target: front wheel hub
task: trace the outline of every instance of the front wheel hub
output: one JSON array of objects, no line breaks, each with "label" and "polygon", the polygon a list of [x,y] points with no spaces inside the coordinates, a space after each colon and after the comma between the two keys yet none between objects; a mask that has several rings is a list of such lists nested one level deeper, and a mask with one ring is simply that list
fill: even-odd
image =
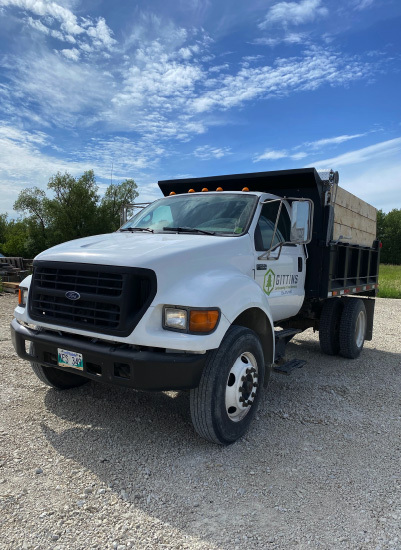
[{"label": "front wheel hub", "polygon": [[225,399],[225,404],[228,417],[234,422],[238,422],[242,420],[250,410],[253,404],[257,394],[258,367],[257,362],[253,354],[249,352],[244,352],[235,361],[229,373],[227,381]]}]

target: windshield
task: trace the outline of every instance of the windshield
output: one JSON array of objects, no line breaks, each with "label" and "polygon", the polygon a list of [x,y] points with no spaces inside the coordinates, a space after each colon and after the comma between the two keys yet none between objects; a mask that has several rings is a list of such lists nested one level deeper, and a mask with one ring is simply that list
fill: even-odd
[{"label": "windshield", "polygon": [[191,232],[203,234],[236,235],[242,234],[248,227],[254,206],[258,196],[245,194],[218,194],[178,195],[156,201],[140,212],[119,229],[127,231],[180,232]]}]

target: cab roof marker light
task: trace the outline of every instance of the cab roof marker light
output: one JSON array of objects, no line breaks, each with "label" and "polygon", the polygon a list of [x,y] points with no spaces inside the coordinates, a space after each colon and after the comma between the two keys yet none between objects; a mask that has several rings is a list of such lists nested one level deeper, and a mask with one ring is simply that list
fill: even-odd
[{"label": "cab roof marker light", "polygon": [[245,187],[241,190],[244,192],[249,192],[249,188],[247,187]]},{"label": "cab roof marker light", "polygon": [[172,191],[168,194],[171,195],[169,196],[176,195],[176,192]]},{"label": "cab roof marker light", "polygon": [[224,190],[223,189],[222,187],[221,187],[219,187],[215,190],[219,192]]},{"label": "cab roof marker light", "polygon": [[206,188],[202,188],[202,192],[208,192],[208,189]]},{"label": "cab roof marker light", "polygon": [[188,193],[193,193],[196,191],[193,189],[189,189]]}]

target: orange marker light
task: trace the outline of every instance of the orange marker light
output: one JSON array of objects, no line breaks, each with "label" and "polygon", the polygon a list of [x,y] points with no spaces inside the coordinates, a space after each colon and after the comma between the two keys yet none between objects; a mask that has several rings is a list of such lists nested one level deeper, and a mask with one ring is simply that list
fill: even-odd
[{"label": "orange marker light", "polygon": [[208,192],[208,189],[207,188],[203,188],[202,191],[203,192]]},{"label": "orange marker light", "polygon": [[194,193],[195,192],[194,189],[191,189],[187,192],[190,193]]},{"label": "orange marker light", "polygon": [[19,306],[24,305],[23,302],[23,293],[21,289],[22,288],[19,288],[18,293],[18,304]]},{"label": "orange marker light", "polygon": [[173,191],[172,190],[169,194],[171,197],[171,195],[175,195],[177,194]]},{"label": "orange marker light", "polygon": [[223,191],[223,188],[219,187],[215,190],[218,191]]},{"label": "orange marker light", "polygon": [[245,187],[241,190],[244,192],[248,192],[249,190],[249,188],[247,187]]},{"label": "orange marker light", "polygon": [[219,318],[219,310],[191,310],[190,313],[189,328],[190,332],[199,332],[204,333],[211,332],[215,328]]}]

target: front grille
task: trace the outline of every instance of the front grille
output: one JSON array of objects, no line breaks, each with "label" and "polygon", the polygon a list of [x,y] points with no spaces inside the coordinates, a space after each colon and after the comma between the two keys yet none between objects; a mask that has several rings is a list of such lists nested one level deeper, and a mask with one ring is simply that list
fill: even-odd
[{"label": "front grille", "polygon": [[75,291],[107,296],[118,296],[122,293],[123,278],[123,274],[111,273],[105,273],[101,271],[90,271],[79,269],[61,269],[45,267],[39,267],[35,274],[35,280],[38,285],[50,289],[57,289],[67,291]]},{"label": "front grille", "polygon": [[[126,336],[134,329],[155,296],[156,290],[156,278],[154,272],[146,269],[109,266],[98,267],[94,265],[36,261],[34,265],[34,270],[29,302],[31,319],[61,326],[74,327],[90,331]],[[72,291],[79,294],[79,298],[73,301],[65,295]]]}]

